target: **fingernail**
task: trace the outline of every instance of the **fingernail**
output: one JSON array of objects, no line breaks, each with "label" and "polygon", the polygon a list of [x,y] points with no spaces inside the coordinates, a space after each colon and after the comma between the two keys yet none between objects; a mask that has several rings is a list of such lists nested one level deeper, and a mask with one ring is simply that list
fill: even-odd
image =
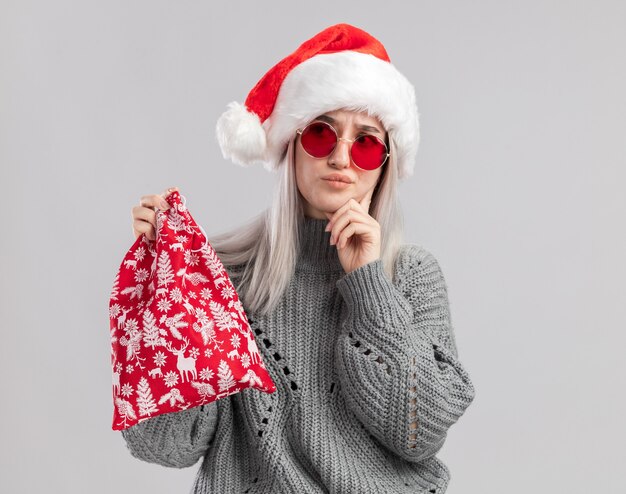
[{"label": "fingernail", "polygon": [[328,222],[325,228],[326,233],[327,232],[331,230],[331,226],[330,222]]}]

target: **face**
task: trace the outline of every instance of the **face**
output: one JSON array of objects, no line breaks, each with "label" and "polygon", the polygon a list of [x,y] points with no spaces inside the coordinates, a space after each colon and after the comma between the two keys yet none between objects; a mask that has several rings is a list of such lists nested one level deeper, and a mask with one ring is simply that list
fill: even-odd
[{"label": "face", "polygon": [[[310,156],[304,151],[300,142],[301,135],[297,134],[295,142],[295,169],[297,186],[304,200],[305,216],[320,219],[326,219],[325,212],[333,213],[352,198],[358,201],[362,200],[368,191],[375,187],[388,161],[382,166],[374,170],[369,171],[361,170],[352,163],[350,155],[350,142],[343,140],[339,140],[334,150],[329,156],[319,159]],[[363,132],[375,135],[386,142],[386,132],[378,119],[365,113],[345,110],[335,110],[324,114],[315,119],[329,122],[337,130],[338,136],[351,140]],[[339,184],[324,178],[332,174],[340,174],[349,179],[349,184]]]}]

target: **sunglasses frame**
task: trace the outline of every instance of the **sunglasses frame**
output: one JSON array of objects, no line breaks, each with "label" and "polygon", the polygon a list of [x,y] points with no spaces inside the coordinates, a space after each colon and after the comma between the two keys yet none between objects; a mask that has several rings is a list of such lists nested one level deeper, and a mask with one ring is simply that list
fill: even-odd
[{"label": "sunglasses frame", "polygon": [[[308,153],[302,144],[302,140],[300,138],[300,144],[304,152],[309,156],[316,159],[322,159],[327,157],[334,152],[340,139],[351,143],[349,151],[351,162],[355,166],[361,170],[366,171],[374,171],[382,167],[387,161],[390,155],[389,150],[385,142],[376,135],[369,133],[360,133],[353,139],[344,138],[339,136],[337,131],[330,123],[320,120],[314,120],[301,129],[297,129],[296,133],[301,135],[308,127],[314,124],[322,124],[328,126],[334,133],[336,137],[336,141],[334,146],[330,152],[326,156],[318,157],[312,155]],[[355,162],[352,156],[352,143],[362,136],[370,136],[376,139],[384,146],[385,152],[385,157],[379,166],[371,170],[360,168]]]}]

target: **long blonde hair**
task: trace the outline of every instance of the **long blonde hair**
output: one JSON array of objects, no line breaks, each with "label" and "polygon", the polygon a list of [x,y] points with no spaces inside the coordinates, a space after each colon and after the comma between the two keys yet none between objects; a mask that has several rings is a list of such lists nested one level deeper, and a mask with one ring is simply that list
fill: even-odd
[{"label": "long blonde hair", "polygon": [[[246,310],[262,315],[271,313],[280,300],[294,273],[299,247],[299,223],[304,219],[304,208],[303,199],[298,189],[295,176],[295,138],[290,140],[278,168],[279,178],[271,206],[256,216],[248,223],[231,231],[208,237],[209,242],[230,274],[236,290]],[[404,224],[397,193],[398,173],[395,158],[395,144],[393,138],[389,138],[390,154],[372,197],[369,213],[381,226],[381,255],[385,272],[393,280],[395,264],[403,239]]]}]

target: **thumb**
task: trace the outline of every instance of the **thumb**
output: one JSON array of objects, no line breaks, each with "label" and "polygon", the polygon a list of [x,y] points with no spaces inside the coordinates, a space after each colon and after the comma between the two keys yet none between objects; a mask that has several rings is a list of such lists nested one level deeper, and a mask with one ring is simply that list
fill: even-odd
[{"label": "thumb", "polygon": [[166,198],[170,195],[175,191],[178,191],[178,187],[174,186],[175,187],[170,187],[164,190],[164,191],[162,194],[163,197]]},{"label": "thumb", "polygon": [[160,202],[161,206],[161,208],[165,210],[169,209],[170,205],[167,199],[174,191],[178,191],[178,187],[170,187],[166,189],[165,189],[163,193],[161,195],[162,198]]}]

